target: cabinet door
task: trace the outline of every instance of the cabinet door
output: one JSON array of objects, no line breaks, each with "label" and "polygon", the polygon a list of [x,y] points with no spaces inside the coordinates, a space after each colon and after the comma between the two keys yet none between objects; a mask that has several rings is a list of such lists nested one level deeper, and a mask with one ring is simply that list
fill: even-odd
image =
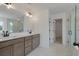
[{"label": "cabinet door", "polygon": [[20,42],[15,44],[14,43],[13,50],[13,55],[16,56],[24,56],[24,42]]},{"label": "cabinet door", "polygon": [[33,49],[37,47],[38,45],[39,47],[40,41],[40,37],[39,36],[37,37],[33,37]]},{"label": "cabinet door", "polygon": [[12,46],[6,46],[8,47],[1,48],[0,51],[0,56],[11,56],[12,54]]}]

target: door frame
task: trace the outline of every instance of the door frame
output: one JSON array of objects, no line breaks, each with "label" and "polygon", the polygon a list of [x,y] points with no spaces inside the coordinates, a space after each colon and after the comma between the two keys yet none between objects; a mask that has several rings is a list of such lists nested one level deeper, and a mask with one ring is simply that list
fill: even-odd
[{"label": "door frame", "polygon": [[[56,24],[57,20],[60,20],[61,22],[61,42],[62,40],[61,45],[63,43],[62,36],[63,32],[62,34],[63,30],[62,32],[62,18],[58,18],[60,19],[55,19],[55,30],[56,28]],[[55,32],[55,40],[54,43],[56,40],[56,29]]]}]

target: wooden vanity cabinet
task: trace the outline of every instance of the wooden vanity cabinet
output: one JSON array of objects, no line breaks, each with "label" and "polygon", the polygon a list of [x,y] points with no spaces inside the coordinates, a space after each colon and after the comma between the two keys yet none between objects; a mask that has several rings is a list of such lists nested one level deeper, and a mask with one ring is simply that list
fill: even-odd
[{"label": "wooden vanity cabinet", "polygon": [[40,42],[40,35],[38,33],[37,35],[33,35],[32,38],[32,46],[33,44],[32,49],[34,49],[39,46]]},{"label": "wooden vanity cabinet", "polygon": [[22,56],[26,55],[32,51],[34,49],[39,46],[40,42],[40,35],[38,34],[34,35],[33,35],[25,37],[18,38],[4,41],[0,42],[0,56]]},{"label": "wooden vanity cabinet", "polygon": [[26,37],[25,38],[25,55],[26,55],[32,51],[32,37],[30,36]]}]

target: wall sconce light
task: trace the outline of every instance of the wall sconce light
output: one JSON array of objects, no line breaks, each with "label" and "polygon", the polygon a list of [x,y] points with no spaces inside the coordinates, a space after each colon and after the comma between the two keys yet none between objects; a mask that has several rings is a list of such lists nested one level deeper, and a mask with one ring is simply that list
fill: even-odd
[{"label": "wall sconce light", "polygon": [[11,9],[15,9],[12,5],[11,3],[4,3],[8,9],[13,8]]},{"label": "wall sconce light", "polygon": [[15,9],[12,5],[11,3],[1,3],[0,5],[5,5],[8,9],[13,8],[11,9]]},{"label": "wall sconce light", "polygon": [[25,14],[27,15],[25,16],[32,17],[32,13],[30,12],[26,12]]}]

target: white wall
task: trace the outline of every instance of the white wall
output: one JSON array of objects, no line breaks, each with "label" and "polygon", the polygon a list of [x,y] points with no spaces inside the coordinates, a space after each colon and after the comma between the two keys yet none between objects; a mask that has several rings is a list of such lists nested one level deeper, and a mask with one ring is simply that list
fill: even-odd
[{"label": "white wall", "polygon": [[26,26],[26,30],[29,28],[31,28],[33,32],[33,34],[38,34],[39,32],[40,36],[40,47],[43,47],[48,48],[49,46],[49,22],[48,18],[49,20],[48,15],[49,14],[47,9],[46,11],[45,9],[43,10],[42,8],[41,10],[34,14],[33,13],[33,17],[32,18],[28,18],[28,20],[26,16],[25,18],[26,22],[24,23],[28,24]]},{"label": "white wall", "polygon": [[40,12],[39,19],[39,31],[41,35],[41,37],[39,38],[41,38],[40,42],[40,46],[45,47],[49,47],[49,14],[48,10],[44,10]]}]

